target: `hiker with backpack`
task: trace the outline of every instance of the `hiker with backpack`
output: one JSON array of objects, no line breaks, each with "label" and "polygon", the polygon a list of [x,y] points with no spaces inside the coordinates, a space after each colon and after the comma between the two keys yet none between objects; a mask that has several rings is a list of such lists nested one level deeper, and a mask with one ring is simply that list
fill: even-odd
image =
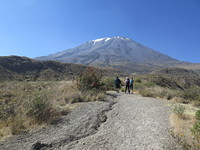
[{"label": "hiker with backpack", "polygon": [[133,87],[134,81],[132,77],[130,80],[130,89],[132,92],[131,93],[133,94]]},{"label": "hiker with backpack", "polygon": [[130,80],[127,76],[126,78],[125,83],[125,94],[128,90],[129,95],[130,93]]},{"label": "hiker with backpack", "polygon": [[117,77],[116,76],[115,83],[115,87],[117,92],[119,93],[119,89],[121,88],[121,80]]}]

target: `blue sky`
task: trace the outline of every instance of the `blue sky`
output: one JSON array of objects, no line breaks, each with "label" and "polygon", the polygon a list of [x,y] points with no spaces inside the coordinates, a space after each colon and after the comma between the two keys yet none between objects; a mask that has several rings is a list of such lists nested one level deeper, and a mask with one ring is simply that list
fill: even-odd
[{"label": "blue sky", "polygon": [[0,0],[0,56],[14,55],[25,56],[32,58],[46,55],[72,48],[88,41],[100,38],[107,37],[121,36],[130,38],[148,47],[182,61],[187,61],[196,63],[200,63],[200,0]]}]

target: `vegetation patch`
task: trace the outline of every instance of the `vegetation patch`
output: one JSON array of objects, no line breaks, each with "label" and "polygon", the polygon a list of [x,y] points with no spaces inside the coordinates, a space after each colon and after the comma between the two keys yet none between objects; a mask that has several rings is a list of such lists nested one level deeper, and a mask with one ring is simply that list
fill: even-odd
[{"label": "vegetation patch", "polygon": [[[38,96],[28,101],[26,105],[27,105],[26,108],[26,115],[29,117],[34,119],[37,123],[42,123],[44,122],[48,123],[54,120],[58,117],[57,111],[50,102],[49,100],[48,102],[47,96],[39,93]],[[52,117],[49,117],[50,116]]]},{"label": "vegetation patch", "polygon": [[173,112],[171,116],[171,123],[173,127],[172,134],[183,146],[186,149],[193,149],[195,150],[200,149],[200,116],[200,111],[196,109],[200,106],[200,94],[199,96],[200,90],[200,79],[199,75],[191,71],[183,69],[170,69],[165,72],[147,75],[138,76],[134,78],[140,79],[140,82],[135,82],[134,90],[144,96],[153,97],[157,98],[157,97],[175,101],[181,103],[172,105],[172,110]]},{"label": "vegetation patch", "polygon": [[115,84],[115,79],[112,77],[104,77],[102,80],[102,82],[103,86],[106,91],[114,91],[115,90],[115,86],[114,82]]},{"label": "vegetation patch", "polygon": [[61,115],[66,115],[69,111],[71,104],[79,102],[96,101],[104,101],[105,97],[106,85],[102,81],[102,77],[100,73],[96,70],[90,67],[74,81],[28,81],[30,82],[25,81],[1,82],[0,85],[0,138],[3,139],[4,137],[30,130],[34,128],[38,128],[40,126],[44,126],[54,122],[55,120],[59,119]]},{"label": "vegetation patch", "polygon": [[70,81],[38,81],[36,82],[1,82],[0,85],[0,139],[4,139],[4,138],[14,134],[18,134],[25,131],[32,130],[39,127],[52,123],[56,120],[62,115],[66,115],[69,111],[70,106],[69,105],[73,103],[85,101],[94,101],[99,100],[103,101],[105,98],[105,93],[101,91],[95,90],[81,92],[76,86],[76,82]]},{"label": "vegetation patch", "polygon": [[105,85],[102,81],[102,74],[97,70],[91,67],[88,67],[86,71],[76,79],[77,88],[81,91],[83,98],[87,101],[92,101],[101,100],[101,101],[105,98],[106,88],[110,85]]},{"label": "vegetation patch", "polygon": [[169,100],[171,99],[179,101],[177,102],[187,103],[191,103],[195,105],[196,106],[200,106],[200,76],[195,72],[184,69],[178,68],[172,68],[170,69],[164,69],[153,73],[148,75],[145,75],[135,76],[135,79],[134,90],[144,96],[164,98]]},{"label": "vegetation patch", "polygon": [[198,87],[194,88],[191,88],[187,89],[184,91],[182,96],[183,98],[191,101],[192,100],[199,101],[200,103],[200,87],[196,88]]},{"label": "vegetation patch", "polygon": [[[198,122],[197,120],[191,129],[192,134],[195,140],[199,143],[200,143],[200,120],[198,120]],[[199,147],[200,149],[200,144]]]},{"label": "vegetation patch", "polygon": [[198,110],[195,115],[195,118],[198,120],[200,120],[200,110]]},{"label": "vegetation patch", "polygon": [[173,113],[175,113],[178,117],[183,118],[184,118],[184,113],[186,109],[186,107],[180,104],[175,104],[171,107],[173,108]]},{"label": "vegetation patch", "polygon": [[93,68],[92,67],[88,67],[86,71],[78,77],[76,81],[77,81],[77,86],[79,89],[83,91],[86,90],[101,89],[102,85],[101,78],[102,80],[102,75]]},{"label": "vegetation patch", "polygon": [[170,118],[172,126],[173,126],[172,135],[182,144],[185,149],[190,149],[195,150],[200,149],[200,144],[199,146],[200,140],[200,126],[199,121],[195,119],[195,113],[197,114],[199,110],[197,111],[196,112],[197,108],[192,106],[188,104],[173,104],[172,107],[173,113],[172,113]]}]

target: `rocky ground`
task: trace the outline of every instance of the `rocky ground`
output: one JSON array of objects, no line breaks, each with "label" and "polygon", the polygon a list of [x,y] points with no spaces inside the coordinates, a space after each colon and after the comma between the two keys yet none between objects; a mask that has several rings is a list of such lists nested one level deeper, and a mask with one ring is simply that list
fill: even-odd
[{"label": "rocky ground", "polygon": [[127,94],[112,94],[114,93],[108,95],[106,102],[94,102],[82,103],[59,121],[49,127],[33,133],[27,133],[23,135],[13,137],[1,143],[0,144],[0,150],[163,150],[169,150],[182,149],[178,143],[172,138],[169,131],[170,127],[169,121],[171,101],[149,98],[145,98],[137,95]]}]

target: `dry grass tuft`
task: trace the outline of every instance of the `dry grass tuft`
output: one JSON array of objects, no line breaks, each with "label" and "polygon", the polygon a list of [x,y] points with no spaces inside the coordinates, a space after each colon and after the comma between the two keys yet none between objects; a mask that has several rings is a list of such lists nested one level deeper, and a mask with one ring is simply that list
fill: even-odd
[{"label": "dry grass tuft", "polygon": [[179,94],[179,93],[180,92],[169,89],[157,86],[152,86],[154,87],[141,87],[138,89],[137,90],[141,95],[147,97],[162,98],[169,100],[176,98]]},{"label": "dry grass tuft", "polygon": [[1,82],[0,85],[0,140],[6,137],[26,131],[34,129],[32,128],[39,128],[40,126],[44,126],[53,122],[58,119],[61,115],[65,115],[69,112],[70,108],[70,104],[85,101],[89,101],[104,100],[105,96],[104,92],[88,91],[82,92],[76,87],[76,83],[72,81],[39,81],[35,82]]},{"label": "dry grass tuft", "polygon": [[173,130],[172,132],[174,137],[182,144],[185,149],[190,149],[195,150],[200,149],[199,141],[196,139],[194,137],[191,131],[192,128],[196,121],[194,115],[195,117],[195,110],[198,110],[190,105],[185,105],[186,109],[182,115],[181,118],[179,114],[173,113],[172,113],[170,117],[170,121],[173,128]]}]

